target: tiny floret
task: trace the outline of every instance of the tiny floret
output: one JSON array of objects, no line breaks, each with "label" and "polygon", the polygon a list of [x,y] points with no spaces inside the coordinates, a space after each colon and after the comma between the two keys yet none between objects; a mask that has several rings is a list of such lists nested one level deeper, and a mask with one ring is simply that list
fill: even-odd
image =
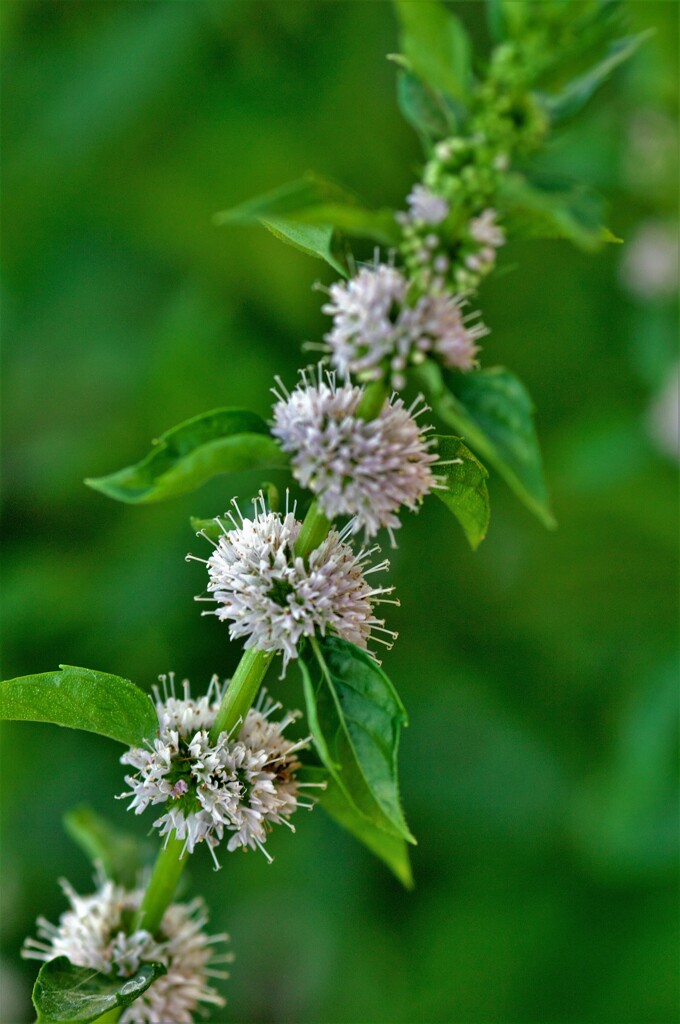
[{"label": "tiny floret", "polygon": [[352,516],[352,531],[363,530],[367,539],[386,527],[394,544],[393,531],[401,525],[397,514],[402,505],[413,511],[439,482],[432,469],[438,457],[430,451],[432,443],[426,437],[432,428],[419,426],[416,418],[428,409],[419,397],[409,409],[397,396],[386,402],[377,418],[367,421],[356,415],[363,396],[363,388],[348,384],[337,386],[334,374],[319,375],[317,380],[303,372],[299,386],[290,394],[280,381],[274,393],[278,399],[273,412],[273,434],[279,439],[284,450],[290,453],[294,475],[300,484],[315,494],[325,515],[332,520],[339,516]]},{"label": "tiny floret", "polygon": [[469,226],[469,232],[472,238],[482,245],[493,247],[495,249],[504,245],[506,240],[505,232],[496,222],[497,214],[496,210],[492,208],[487,208],[477,217],[471,220]]},{"label": "tiny floret", "polygon": [[[379,263],[376,267],[365,267],[349,282],[336,282],[329,290],[330,301],[321,308],[334,319],[332,328],[324,337],[332,365],[344,379],[354,374],[360,382],[388,378],[395,389],[400,390],[406,383],[405,370],[410,365],[422,362],[428,355],[441,361],[446,366],[467,372],[475,366],[479,339],[488,333],[475,312],[466,312],[467,300],[461,295],[453,295],[439,289],[428,291],[411,304],[408,300],[409,284],[404,275],[394,267]],[[446,266],[441,262],[440,269],[445,272]]]},{"label": "tiny floret", "polygon": [[21,954],[26,958],[48,961],[64,955],[73,965],[92,969],[103,974],[126,978],[136,973],[144,962],[160,962],[166,966],[167,973],[159,977],[122,1013],[119,1024],[157,1024],[171,1021],[175,1024],[193,1024],[196,1012],[204,1014],[206,1005],[221,1007],[226,1003],[208,982],[208,978],[227,978],[228,974],[217,967],[233,960],[232,954],[215,950],[230,940],[226,934],[207,936],[205,929],[208,919],[202,900],[172,905],[166,910],[155,936],[142,929],[135,930],[130,924],[142,900],[143,890],[128,891],[105,878],[100,869],[97,875],[97,892],[88,896],[79,896],[65,880],[61,885],[70,904],[56,926],[42,917],[38,918],[38,939],[27,938]]},{"label": "tiny floret", "polygon": [[274,824],[284,824],[294,831],[289,819],[299,806],[312,807],[300,800],[300,790],[310,785],[297,782],[298,752],[307,746],[308,740],[293,741],[283,735],[286,728],[300,716],[296,711],[276,721],[270,717],[281,708],[262,691],[257,706],[248,711],[237,738],[223,732],[215,742],[208,735],[215,721],[225,688],[213,677],[207,696],[192,701],[187,680],[181,700],[174,696],[174,676],[161,677],[164,693],[154,688],[160,729],[152,747],[132,748],[121,757],[121,762],[137,770],[125,778],[130,789],[120,798],[131,798],[129,807],[139,814],[149,806],[164,805],[164,813],[153,822],[161,835],[176,834],[191,854],[198,843],[205,841],[219,867],[214,851],[225,836],[229,852],[241,847],[258,848],[271,860],[263,846]]},{"label": "tiny floret", "polygon": [[245,647],[282,654],[284,671],[289,661],[297,657],[299,643],[304,637],[335,635],[366,649],[375,632],[386,632],[383,620],[375,617],[374,608],[392,588],[374,587],[366,580],[369,575],[389,567],[385,561],[371,567],[370,559],[377,548],[354,552],[347,541],[353,529],[351,523],[339,532],[333,528],[320,545],[304,558],[294,550],[302,524],[295,518],[294,509],[283,514],[267,510],[264,499],[260,498],[254,504],[253,519],[244,518],[235,505],[236,515],[228,512],[233,528],[228,531],[222,523],[223,532],[206,562],[209,578],[208,593],[217,606],[211,614],[228,623],[232,639],[245,638]]},{"label": "tiny floret", "polygon": [[449,204],[445,198],[435,193],[425,185],[416,184],[407,197],[410,219],[434,226],[439,225],[449,214]]}]

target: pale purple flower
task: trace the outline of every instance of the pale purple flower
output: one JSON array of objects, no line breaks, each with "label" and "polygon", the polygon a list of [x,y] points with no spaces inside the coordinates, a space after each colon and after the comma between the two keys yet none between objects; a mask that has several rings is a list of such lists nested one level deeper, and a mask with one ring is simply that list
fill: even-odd
[{"label": "pale purple flower", "polygon": [[263,845],[273,824],[283,824],[295,831],[288,819],[298,806],[312,806],[299,800],[299,790],[311,785],[296,782],[297,753],[307,746],[307,740],[292,741],[282,734],[300,713],[288,713],[279,721],[270,718],[279,709],[262,690],[257,706],[249,710],[237,737],[223,732],[215,743],[209,738],[226,686],[213,677],[207,696],[192,701],[187,680],[184,684],[184,698],[175,698],[173,677],[162,677],[164,696],[154,687],[160,729],[153,745],[128,750],[120,760],[137,771],[125,779],[131,789],[120,798],[130,798],[129,808],[140,814],[149,806],[163,805],[164,813],[153,822],[161,835],[176,834],[190,854],[200,842],[206,842],[217,865],[214,850],[226,835],[229,852],[241,846],[260,849],[271,860]]},{"label": "pale purple flower", "polygon": [[407,197],[409,209],[409,218],[414,221],[436,226],[447,218],[449,211],[449,204],[445,198],[423,185],[417,183]]},{"label": "pale purple flower", "polygon": [[224,530],[206,564],[209,576],[208,591],[217,607],[211,614],[228,623],[231,639],[244,638],[246,648],[282,653],[284,671],[289,661],[298,656],[298,645],[304,637],[332,634],[365,648],[376,632],[386,632],[383,620],[376,618],[373,609],[392,588],[372,587],[366,578],[369,574],[388,568],[387,561],[370,567],[370,557],[378,548],[354,552],[346,541],[353,528],[351,523],[340,532],[333,528],[323,542],[304,558],[294,552],[301,525],[292,510],[283,514],[267,511],[262,497],[254,505],[254,517],[250,519],[228,513],[234,529]]},{"label": "pale purple flower", "polygon": [[475,366],[479,339],[488,333],[476,312],[464,313],[467,302],[463,296],[437,291],[423,295],[411,306],[406,300],[409,284],[402,273],[393,267],[381,264],[374,268],[365,267],[349,282],[338,282],[330,287],[330,301],[322,309],[333,317],[333,327],[324,337],[332,365],[344,379],[354,374],[360,381],[388,378],[397,391],[406,384],[405,372],[409,366],[423,361],[428,354],[440,360],[445,366],[467,371]]},{"label": "pale purple flower", "polygon": [[477,217],[472,219],[469,224],[469,232],[472,238],[481,245],[489,246],[495,249],[504,245],[506,240],[505,232],[496,222],[498,214],[496,210],[492,208],[487,208]]},{"label": "pale purple flower", "polygon": [[209,936],[204,932],[208,917],[202,900],[170,905],[165,912],[158,930],[154,936],[142,929],[130,931],[129,921],[139,908],[143,895],[143,890],[128,891],[108,880],[99,869],[96,880],[98,888],[93,895],[79,896],[65,880],[62,887],[70,905],[55,926],[42,917],[38,919],[38,939],[26,939],[22,953],[24,957],[46,961],[65,955],[73,965],[124,978],[134,975],[143,962],[161,962],[167,967],[167,974],[157,978],[122,1014],[119,1024],[157,1024],[170,1021],[174,1024],[192,1024],[197,1010],[200,1014],[206,1005],[221,1007],[226,1003],[209,983],[209,978],[228,978],[227,974],[216,967],[234,959],[231,953],[216,953],[214,948],[229,941],[227,934]]},{"label": "pale purple flower", "polygon": [[325,515],[331,520],[339,516],[353,516],[352,532],[363,530],[367,539],[386,527],[393,541],[393,531],[401,525],[397,514],[402,505],[413,511],[439,482],[431,470],[438,459],[425,435],[433,428],[418,426],[417,417],[428,409],[419,397],[409,409],[396,397],[385,403],[377,417],[367,422],[356,414],[363,396],[363,388],[345,384],[337,387],[334,375],[319,373],[317,381],[303,373],[300,385],[289,394],[279,379],[272,432],[281,442],[282,448],[291,454],[293,474],[300,484],[315,494]]}]

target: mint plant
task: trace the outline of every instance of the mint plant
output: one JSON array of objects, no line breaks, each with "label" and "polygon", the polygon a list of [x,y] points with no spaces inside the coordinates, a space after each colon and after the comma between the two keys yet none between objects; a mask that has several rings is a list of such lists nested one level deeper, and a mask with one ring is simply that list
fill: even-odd
[{"label": "mint plant", "polygon": [[[96,733],[123,744],[126,788],[117,795],[158,834],[160,852],[149,874],[136,843],[116,834],[102,818],[81,811],[67,816],[66,827],[94,862],[96,891],[83,897],[64,884],[69,906],[56,925],[39,918],[36,938],[27,939],[23,955],[44,961],[34,988],[38,1021],[192,1022],[203,1007],[225,1004],[214,984],[231,958],[227,936],[207,933],[208,911],[201,899],[174,903],[178,880],[191,855],[207,847],[217,868],[228,869],[229,852],[253,849],[271,861],[266,842],[274,826],[298,827],[298,811],[319,805],[385,863],[406,887],[413,885],[407,847],[414,842],[399,796],[397,752],[407,713],[379,658],[397,639],[389,624],[389,605],[397,602],[376,537],[396,546],[404,510],[417,511],[432,494],[450,510],[473,549],[483,541],[489,527],[488,462],[544,526],[553,527],[530,396],[511,370],[481,364],[491,343],[477,294],[506,244],[520,238],[565,238],[589,253],[618,239],[602,225],[602,202],[582,184],[546,182],[534,171],[533,158],[644,39],[618,35],[624,17],[616,0],[489,1],[489,24],[496,44],[488,56],[474,59],[470,39],[456,14],[436,0],[396,0],[401,36],[396,64],[399,106],[424,145],[423,171],[399,210],[371,210],[347,190],[313,174],[216,216],[218,225],[261,224],[286,243],[326,262],[338,276],[321,303],[330,325],[317,347],[319,364],[301,369],[298,382],[275,380],[271,422],[243,409],[214,409],[165,432],[138,464],[86,483],[105,496],[131,504],[158,503],[194,491],[211,477],[249,469],[262,473],[262,488],[250,504],[228,491],[213,520],[192,520],[199,541],[188,557],[205,563],[205,610],[244,650],[231,681],[216,674],[202,692],[163,676],[151,699],[134,683],[100,671],[70,667],[0,683],[0,715],[6,719],[41,721]],[[270,669],[301,674],[305,708],[285,711],[262,685]],[[266,481],[270,470],[287,470],[291,481],[284,497]]]}]

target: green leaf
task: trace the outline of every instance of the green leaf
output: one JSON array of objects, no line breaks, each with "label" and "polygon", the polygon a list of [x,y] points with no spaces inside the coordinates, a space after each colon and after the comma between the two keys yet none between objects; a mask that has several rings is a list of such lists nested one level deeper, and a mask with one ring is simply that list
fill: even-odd
[{"label": "green leaf", "polygon": [[501,42],[506,38],[507,32],[507,28],[503,0],[487,0],[486,6],[487,16],[487,21],[492,39],[497,43]]},{"label": "green leaf", "polygon": [[270,469],[287,465],[288,458],[271,435],[265,421],[254,413],[243,410],[226,408],[199,415],[162,434],[148,455],[138,463],[105,477],[86,479],[87,485],[114,499],[131,504],[151,503],[170,499],[195,490],[216,474],[254,469]]},{"label": "green leaf", "polygon": [[341,251],[341,231],[353,237],[369,238],[386,245],[396,244],[400,238],[393,210],[370,211],[350,192],[310,172],[302,178],[216,215],[215,222],[221,225],[245,225],[261,223],[278,237],[306,253],[325,260],[340,273],[347,276],[348,268]]},{"label": "green leaf", "polygon": [[39,973],[33,989],[33,1002],[37,1012],[37,1024],[88,1024],[100,1018],[109,1011],[130,1006],[156,979],[167,973],[167,968],[161,963],[143,963],[135,974],[126,978],[102,974],[90,968],[74,966],[64,955],[45,963]]},{"label": "green leaf", "polygon": [[429,392],[435,410],[444,421],[462,434],[465,439],[481,456],[495,467],[518,496],[546,527],[554,528],[556,523],[549,509],[541,456],[533,420],[533,404],[523,384],[505,368],[497,367],[449,377],[452,390],[445,385],[440,369],[429,361],[419,371],[421,380]]},{"label": "green leaf", "polygon": [[541,238],[566,239],[585,251],[592,252],[601,249],[606,243],[621,241],[602,225],[604,206],[603,199],[590,189],[584,186],[544,181],[541,186],[528,182],[523,176],[508,174],[504,178],[499,191],[499,208],[509,236],[513,238]]},{"label": "green leaf", "polygon": [[420,78],[407,70],[400,70],[397,77],[397,97],[400,110],[405,119],[419,134],[426,145],[451,134],[455,127],[452,115],[447,109],[440,95],[433,90]]},{"label": "green leaf", "polygon": [[337,783],[330,779],[327,787],[319,799],[321,806],[338,824],[349,832],[375,855],[384,862],[402,884],[408,889],[413,889],[413,880],[407,844],[404,839],[387,833],[373,824],[350,803]]},{"label": "green leaf", "polygon": [[468,97],[472,80],[471,69],[471,49],[469,37],[460,20],[436,0],[395,0],[395,6],[401,26],[401,46],[410,70],[431,86],[457,100],[463,100]]},{"label": "green leaf", "polygon": [[346,260],[341,256],[339,244],[334,228],[329,225],[314,225],[300,224],[293,220],[288,220],[281,218],[260,218],[259,222],[266,228],[278,239],[292,246],[307,255],[323,260],[344,277],[349,277]]},{"label": "green leaf", "polygon": [[66,727],[88,731],[116,740],[128,746],[142,746],[145,740],[153,738],[158,730],[157,714],[148,696],[132,682],[114,675],[83,668],[62,665],[59,670],[0,682],[0,719],[47,722]]},{"label": "green leaf", "polygon": [[559,123],[579,112],[599,87],[610,77],[614,70],[631,57],[645,41],[655,34],[655,29],[651,28],[635,35],[621,38],[611,42],[604,58],[585,73],[574,79],[555,95],[538,94],[539,98],[549,115],[553,123]]},{"label": "green leaf", "polygon": [[327,637],[311,643],[321,672],[321,684],[314,689],[307,666],[302,667],[308,721],[319,756],[347,800],[375,827],[393,836],[415,842],[406,824],[400,804],[397,777],[397,753],[401,728],[407,721],[404,708],[387,676],[370,656],[349,642],[336,638]]},{"label": "green leaf", "polygon": [[457,437],[435,436],[440,462],[437,466],[437,474],[445,478],[446,488],[437,488],[434,492],[456,517],[461,525],[473,550],[477,548],[486,535],[490,517],[490,505],[487,485],[488,471],[467,447]]},{"label": "green leaf", "polygon": [[117,829],[86,805],[82,805],[67,812],[63,820],[65,830],[90,860],[94,863],[100,863],[107,877],[129,889],[134,888],[137,883],[139,874],[147,860],[143,853],[143,846],[134,835]]}]

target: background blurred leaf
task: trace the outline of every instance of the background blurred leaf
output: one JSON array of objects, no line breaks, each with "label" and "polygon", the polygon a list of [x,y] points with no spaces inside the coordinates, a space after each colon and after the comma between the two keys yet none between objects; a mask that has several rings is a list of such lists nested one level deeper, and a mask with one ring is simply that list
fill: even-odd
[{"label": "background blurred leaf", "polygon": [[560,92],[554,95],[538,94],[540,99],[553,122],[557,124],[573,116],[581,110],[591,97],[619,66],[630,58],[646,40],[654,34],[655,29],[649,29],[635,35],[615,40],[610,43],[605,57],[585,73],[569,82]]},{"label": "background blurred leaf", "polygon": [[407,121],[419,134],[426,148],[433,142],[451,133],[454,129],[453,117],[441,95],[430,87],[418,76],[407,70],[398,70],[397,75],[397,97],[400,110]]},{"label": "background blurred leaf", "polygon": [[130,746],[140,746],[157,734],[158,720],[154,706],[144,692],[128,680],[107,673],[64,665],[58,671],[26,676],[0,682],[0,719],[44,722],[97,733]]},{"label": "background blurred leaf", "polygon": [[94,971],[90,968],[78,967],[71,964],[66,957],[59,957],[43,965],[36,981],[32,998],[38,1014],[37,1024],[89,1024],[117,1007],[124,1008],[129,1006],[158,978],[167,973],[167,968],[161,963],[144,963],[136,973],[126,978],[114,977]]},{"label": "background blurred leaf", "polygon": [[67,812],[64,818],[64,826],[68,834],[81,849],[92,863],[101,865],[107,877],[128,889],[134,889],[138,884],[142,867],[153,860],[153,848],[150,843],[142,842],[134,835],[117,829],[87,805],[82,805]]},{"label": "background blurred leaf", "polygon": [[111,498],[131,504],[165,501],[195,490],[215,475],[251,469],[268,469],[285,466],[288,459],[270,434],[266,422],[253,413],[237,409],[221,409],[200,415],[162,434],[150,453],[139,463],[104,477],[87,479],[85,484]]},{"label": "background blurred leaf", "polygon": [[431,86],[458,100],[466,100],[471,84],[471,49],[468,34],[459,18],[436,0],[395,0],[395,7],[401,27],[400,41],[402,50],[411,70]]},{"label": "background blurred leaf", "polygon": [[552,183],[544,180],[542,187],[531,183],[518,175],[508,174],[504,180],[500,195],[500,205],[509,236],[513,238],[539,238],[566,239],[587,252],[598,251],[606,242],[620,242],[602,225],[603,203],[602,198],[585,186],[577,185],[565,186],[564,182]]}]

